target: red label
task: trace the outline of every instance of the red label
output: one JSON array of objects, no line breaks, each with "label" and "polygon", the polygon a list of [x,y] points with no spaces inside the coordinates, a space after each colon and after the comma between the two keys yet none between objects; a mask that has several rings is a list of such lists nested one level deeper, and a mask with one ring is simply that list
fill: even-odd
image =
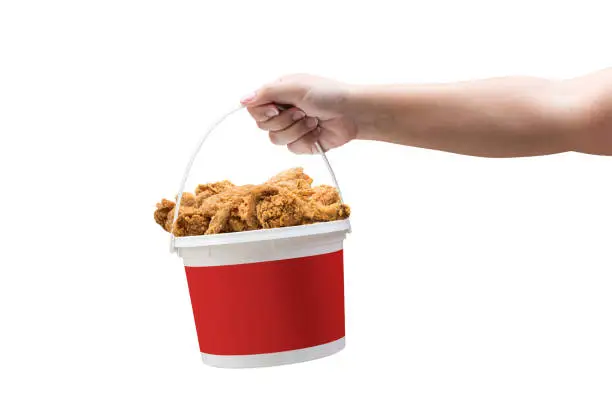
[{"label": "red label", "polygon": [[203,353],[222,355],[239,355],[278,352],[315,346],[340,339],[345,336],[343,274],[343,251],[294,259],[225,266],[199,267],[185,266],[200,348]]}]

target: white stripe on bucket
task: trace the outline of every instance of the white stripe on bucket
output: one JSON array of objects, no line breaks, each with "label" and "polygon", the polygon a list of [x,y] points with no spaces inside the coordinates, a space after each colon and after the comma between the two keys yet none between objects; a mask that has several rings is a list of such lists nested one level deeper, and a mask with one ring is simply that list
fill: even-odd
[{"label": "white stripe on bucket", "polygon": [[288,351],[273,353],[246,355],[218,355],[201,353],[203,362],[208,365],[221,368],[250,368],[265,367],[298,363],[321,358],[334,354],[342,350],[345,346],[345,338],[343,337],[335,341],[312,347]]},{"label": "white stripe on bucket", "polygon": [[338,221],[291,227],[212,235],[177,238],[176,245],[179,255],[183,260],[185,266],[210,266],[231,265],[291,259],[325,254],[338,251],[343,249],[343,241],[350,228],[349,220]]},{"label": "white stripe on bucket", "polygon": [[276,228],[248,231],[206,235],[179,237],[175,237],[175,248],[204,247],[242,243],[298,237],[310,236],[342,231],[347,234],[351,229],[349,219],[289,227]]},{"label": "white stripe on bucket", "polygon": [[212,266],[233,265],[282,260],[327,254],[338,251],[343,249],[342,238],[336,238],[330,242],[313,242],[313,239],[295,238],[278,241],[266,241],[235,245],[230,245],[208,248],[178,248],[179,254],[183,259],[184,265],[197,267]]}]

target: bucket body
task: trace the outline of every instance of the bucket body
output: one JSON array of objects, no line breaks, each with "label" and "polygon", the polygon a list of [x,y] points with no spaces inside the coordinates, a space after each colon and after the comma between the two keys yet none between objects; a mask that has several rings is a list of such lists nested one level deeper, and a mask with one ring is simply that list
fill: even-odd
[{"label": "bucket body", "polygon": [[348,220],[302,226],[195,237],[176,238],[176,247],[184,262],[200,349],[204,363],[217,367],[234,368],[260,367],[301,362],[323,357],[336,353],[344,347],[345,337],[343,267],[343,241],[350,228]]}]

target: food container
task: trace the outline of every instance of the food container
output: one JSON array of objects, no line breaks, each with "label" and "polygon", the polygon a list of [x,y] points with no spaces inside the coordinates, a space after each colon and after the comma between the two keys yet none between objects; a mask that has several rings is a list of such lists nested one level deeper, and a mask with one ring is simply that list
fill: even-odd
[{"label": "food container", "polygon": [[[240,368],[261,367],[301,362],[329,356],[343,349],[345,344],[343,264],[343,240],[351,228],[348,219],[308,225],[200,236],[177,237],[171,236],[171,250],[176,251],[184,262],[202,360],[208,365],[226,368]],[[186,169],[178,196],[181,197],[193,162],[206,138],[216,126],[239,107],[218,120],[202,138]],[[336,184],[336,179],[322,150],[317,146]],[[180,198],[175,211],[175,220],[180,204]]]}]

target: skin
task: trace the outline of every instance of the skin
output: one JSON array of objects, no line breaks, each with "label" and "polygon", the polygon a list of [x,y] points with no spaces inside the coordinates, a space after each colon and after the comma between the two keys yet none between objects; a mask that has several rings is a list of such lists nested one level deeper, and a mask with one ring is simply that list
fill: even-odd
[{"label": "skin", "polygon": [[260,128],[267,131],[273,144],[286,145],[293,153],[315,153],[314,143],[318,140],[326,151],[356,139],[379,141],[482,157],[513,157],[545,155],[571,151],[601,155],[612,155],[612,68],[581,77],[563,80],[552,80],[524,77],[510,77],[444,84],[416,85],[352,85],[304,74],[286,76],[266,85],[242,100]]}]

